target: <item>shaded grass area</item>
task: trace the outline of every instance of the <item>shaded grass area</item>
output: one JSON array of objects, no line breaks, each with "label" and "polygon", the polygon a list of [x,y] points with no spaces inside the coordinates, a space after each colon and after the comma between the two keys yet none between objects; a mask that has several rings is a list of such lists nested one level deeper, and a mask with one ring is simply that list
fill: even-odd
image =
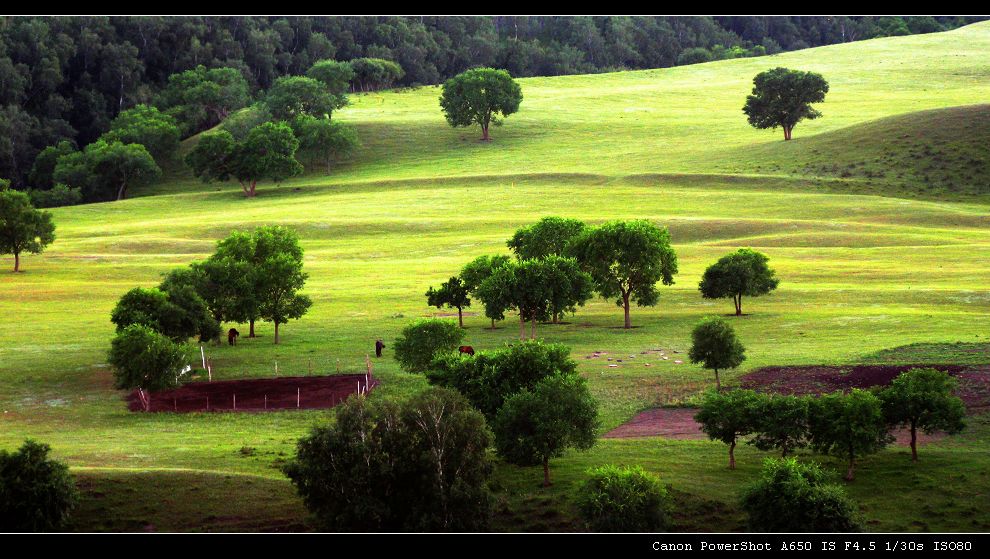
[{"label": "shaded grass area", "polygon": [[870,363],[886,363],[935,364],[946,363],[979,365],[990,363],[990,343],[969,343],[957,342],[955,343],[919,343],[882,350],[863,357],[863,362]]}]

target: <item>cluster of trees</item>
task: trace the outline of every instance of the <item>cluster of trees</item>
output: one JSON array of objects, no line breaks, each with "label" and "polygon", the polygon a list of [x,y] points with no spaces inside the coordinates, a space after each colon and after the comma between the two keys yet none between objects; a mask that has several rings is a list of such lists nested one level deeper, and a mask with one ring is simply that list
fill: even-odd
[{"label": "cluster of trees", "polygon": [[549,461],[568,448],[588,449],[593,445],[598,424],[597,404],[588,391],[585,379],[577,374],[577,367],[565,346],[532,340],[491,351],[481,351],[471,356],[457,353],[464,331],[452,322],[440,319],[421,319],[405,327],[394,345],[395,358],[405,371],[424,374],[431,385],[458,390],[493,426],[497,453],[511,463],[524,466],[543,465],[544,485],[550,485]]},{"label": "cluster of trees", "polygon": [[892,441],[890,429],[903,426],[911,431],[912,460],[917,460],[917,430],[956,433],[964,428],[965,407],[960,399],[951,394],[957,382],[946,373],[932,368],[918,368],[902,373],[888,386],[870,391],[855,389],[848,393],[834,393],[818,397],[762,394],[742,389],[707,394],[695,418],[709,437],[729,445],[729,469],[735,468],[734,450],[740,438],[752,436],[747,443],[763,450],[780,450],[783,458],[798,448],[809,447],[817,452],[848,460],[847,480],[853,480],[856,460],[861,457],[879,451]]},{"label": "cluster of trees", "polygon": [[[193,103],[204,127],[223,118],[224,107],[211,104],[218,92],[241,99],[272,86],[282,76],[303,74],[318,60],[352,61],[355,78],[350,87],[357,91],[394,85],[435,84],[473,67],[502,67],[516,76],[560,75],[610,70],[663,67],[703,60],[694,49],[703,48],[714,57],[727,53],[769,53],[881,36],[938,31],[970,23],[978,18],[938,17],[410,17],[11,17],[0,20],[0,173],[21,188],[39,151],[67,139],[82,147],[97,140],[121,111],[143,103],[164,109]],[[197,89],[191,100],[171,98],[160,105],[171,76],[202,67],[208,72],[228,68],[206,80],[216,84]]]},{"label": "cluster of trees", "polygon": [[255,323],[261,319],[274,324],[274,344],[280,343],[280,325],[304,315],[312,304],[311,298],[299,293],[308,276],[303,270],[303,252],[296,232],[281,226],[262,226],[251,232],[235,232],[218,242],[216,252],[204,261],[170,271],[157,288],[135,288],[123,295],[112,312],[111,319],[118,329],[108,358],[115,371],[116,387],[156,390],[178,385],[186,360],[185,342],[197,335],[200,343],[220,340],[222,322],[249,323],[249,337],[255,337]]},{"label": "cluster of trees", "polygon": [[14,272],[20,272],[20,255],[26,253],[40,254],[55,238],[55,226],[52,222],[50,213],[36,209],[32,205],[30,198],[27,194],[9,189],[9,181],[0,178],[0,255],[11,253],[14,257]]},{"label": "cluster of trees", "polygon": [[609,222],[597,227],[589,227],[579,220],[547,216],[535,224],[518,230],[506,243],[516,258],[503,255],[487,255],[476,258],[437,290],[432,288],[426,293],[431,306],[447,305],[460,311],[471,304],[470,295],[484,303],[485,315],[493,322],[503,320],[507,311],[518,311],[520,320],[520,338],[525,340],[525,323],[531,323],[530,337],[535,337],[536,322],[556,322],[567,313],[573,313],[597,292],[604,298],[613,300],[625,310],[625,327],[631,327],[630,305],[653,306],[659,301],[658,281],[670,286],[677,271],[677,258],[671,246],[669,232],[643,220]]}]

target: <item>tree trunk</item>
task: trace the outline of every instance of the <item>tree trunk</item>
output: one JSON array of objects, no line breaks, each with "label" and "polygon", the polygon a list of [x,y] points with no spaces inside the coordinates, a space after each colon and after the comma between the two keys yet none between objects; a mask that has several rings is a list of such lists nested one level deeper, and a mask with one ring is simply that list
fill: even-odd
[{"label": "tree trunk", "polygon": [[251,318],[249,322],[249,338],[253,338],[256,337],[255,334],[255,319]]},{"label": "tree trunk", "polygon": [[721,392],[720,377],[719,379],[718,369],[714,369],[716,381],[716,388],[717,392]]},{"label": "tree trunk", "polygon": [[490,141],[489,132],[489,127],[487,123],[483,123],[482,126],[482,130],[483,134],[482,141]]},{"label": "tree trunk", "polygon": [[630,306],[629,297],[629,293],[623,293],[624,313],[624,328],[628,329],[631,328]]},{"label": "tree trunk", "polygon": [[274,343],[278,345],[280,340],[279,335],[279,322],[275,321],[274,324]]},{"label": "tree trunk", "polygon": [[783,129],[784,129],[785,141],[787,141],[791,140],[793,126],[784,126]]},{"label": "tree trunk", "polygon": [[522,313],[520,313],[520,340],[523,341],[526,339],[525,330],[525,320]]},{"label": "tree trunk", "polygon": [[735,465],[734,450],[736,446],[736,440],[733,440],[730,445],[729,452],[729,469],[733,470],[735,469]]},{"label": "tree trunk", "polygon": [[14,273],[18,273],[20,271],[19,268],[19,252],[15,252],[14,255],[15,259],[14,268]]},{"label": "tree trunk", "polygon": [[849,453],[849,464],[847,472],[845,478],[846,481],[854,481],[855,456],[851,450]]},{"label": "tree trunk", "polygon": [[126,182],[122,182],[118,190],[117,197],[116,199],[119,201],[124,199],[126,194]]},{"label": "tree trunk", "polygon": [[464,328],[463,320],[462,311],[461,307],[458,307],[458,311],[459,325],[462,328]]},{"label": "tree trunk", "polygon": [[494,330],[495,328],[495,320],[493,317],[491,320],[491,329]]},{"label": "tree trunk", "polygon": [[549,461],[548,457],[544,457],[543,461],[544,479],[543,486],[548,487],[552,485],[551,483],[549,469]]},{"label": "tree trunk", "polygon": [[535,339],[536,327],[537,320],[538,319],[534,318],[531,321],[531,330],[530,339]]},{"label": "tree trunk", "polygon": [[554,312],[552,320],[553,324],[559,324],[560,317],[560,313],[558,312]]},{"label": "tree trunk", "polygon": [[912,461],[918,461],[917,450],[917,436],[916,438],[917,428],[915,422],[912,421],[911,426],[911,443],[910,443],[912,454]]},{"label": "tree trunk", "polygon": [[735,312],[736,316],[741,316],[742,314],[741,303],[742,295],[740,294],[734,298],[735,304]]}]

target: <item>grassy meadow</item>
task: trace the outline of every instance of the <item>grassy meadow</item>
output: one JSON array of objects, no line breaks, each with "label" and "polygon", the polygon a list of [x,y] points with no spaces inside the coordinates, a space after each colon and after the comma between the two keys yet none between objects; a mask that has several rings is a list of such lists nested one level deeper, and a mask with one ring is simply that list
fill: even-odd
[{"label": "grassy meadow", "polygon": [[[361,372],[377,337],[389,346],[373,371],[384,382],[373,397],[402,397],[427,386],[422,377],[403,373],[392,358],[390,341],[409,320],[442,312],[426,306],[424,293],[480,254],[503,253],[514,229],[551,214],[597,222],[643,217],[670,228],[681,270],[654,308],[632,308],[633,330],[622,330],[622,309],[596,298],[560,325],[540,325],[537,336],[569,345],[600,404],[605,431],[649,407],[682,404],[715,383],[711,373],[685,362],[690,330],[703,315],[732,313],[730,301],[702,301],[696,286],[705,267],[739,246],[766,252],[782,283],[769,297],[743,300],[745,316],[731,319],[747,349],[747,361],[728,380],[765,365],[838,364],[874,359],[890,348],[921,343],[990,345],[990,153],[990,23],[944,33],[872,40],[776,55],[657,70],[519,80],[525,96],[520,110],[482,144],[478,129],[450,129],[438,108],[439,87],[358,95],[334,117],[356,126],[363,148],[328,176],[316,172],[276,185],[260,185],[257,199],[244,199],[236,183],[203,185],[180,168],[127,201],[55,209],[56,241],[43,255],[22,257],[23,274],[0,273],[0,448],[14,449],[28,436],[48,443],[78,476],[85,495],[72,527],[81,530],[305,530],[306,512],[278,468],[311,425],[331,420],[329,411],[224,414],[140,414],[128,412],[105,361],[113,328],[108,315],[121,294],[135,286],[155,286],[167,270],[208,256],[217,240],[235,230],[276,223],[294,228],[302,239],[312,310],[281,329],[282,344],[273,346],[268,323],[236,347],[206,346],[218,378],[271,377],[277,360],[281,375]],[[755,474],[764,453],[746,447],[738,451],[740,470],[725,470],[725,446],[709,441],[603,440],[589,453],[572,453],[552,463],[555,487],[540,489],[542,471],[499,465],[495,478],[500,504],[495,528],[507,530],[579,530],[569,499],[588,467],[604,463],[639,464],[657,473],[675,490],[678,529],[731,530],[744,526],[734,496]],[[990,421],[982,415],[962,434],[922,448],[919,464],[897,446],[865,460],[849,493],[860,504],[871,530],[990,530]],[[781,132],[753,130],[740,110],[755,74],[776,65],[822,73],[831,85],[820,119],[799,124],[786,145]],[[519,336],[514,316],[491,331],[484,316],[468,316],[466,342],[478,349],[495,348]],[[613,369],[583,357],[597,350],[637,357]],[[679,352],[668,361],[651,361],[638,352],[656,347]]]}]

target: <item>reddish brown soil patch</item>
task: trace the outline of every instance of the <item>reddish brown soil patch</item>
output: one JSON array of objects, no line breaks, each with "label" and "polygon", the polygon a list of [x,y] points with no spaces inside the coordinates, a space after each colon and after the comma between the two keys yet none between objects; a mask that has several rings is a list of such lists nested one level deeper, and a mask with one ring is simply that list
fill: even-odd
[{"label": "reddish brown soil patch", "polygon": [[972,412],[990,407],[990,366],[938,365],[851,365],[847,366],[807,366],[767,367],[756,370],[741,377],[741,387],[764,392],[799,395],[815,395],[860,388],[887,385],[900,374],[912,368],[927,367],[945,371],[960,381],[957,394]]},{"label": "reddish brown soil patch", "polygon": [[[602,438],[626,438],[659,437],[670,439],[689,440],[706,439],[707,435],[701,430],[701,425],[694,421],[694,416],[699,410],[695,408],[658,408],[644,411],[638,414],[630,421],[606,433]],[[898,429],[890,431],[896,440],[896,444],[902,446],[910,446],[910,431],[906,429]],[[918,443],[923,445],[943,438],[947,435],[941,432],[931,434],[917,433]]]},{"label": "reddish brown soil patch", "polygon": [[614,438],[661,437],[673,439],[701,439],[706,437],[693,417],[699,411],[694,408],[658,408],[641,412],[628,422],[606,433],[603,438]]},{"label": "reddish brown soil patch", "polygon": [[[299,409],[316,409],[333,407],[342,402],[350,395],[365,389],[366,375],[351,375],[287,377],[263,379],[251,379],[209,382],[193,382],[175,389],[150,393],[150,412],[254,411],[266,411],[297,408],[297,394]],[[145,411],[136,390],[127,397],[128,406],[131,411]],[[380,382],[371,376],[368,390],[374,389]]]}]

